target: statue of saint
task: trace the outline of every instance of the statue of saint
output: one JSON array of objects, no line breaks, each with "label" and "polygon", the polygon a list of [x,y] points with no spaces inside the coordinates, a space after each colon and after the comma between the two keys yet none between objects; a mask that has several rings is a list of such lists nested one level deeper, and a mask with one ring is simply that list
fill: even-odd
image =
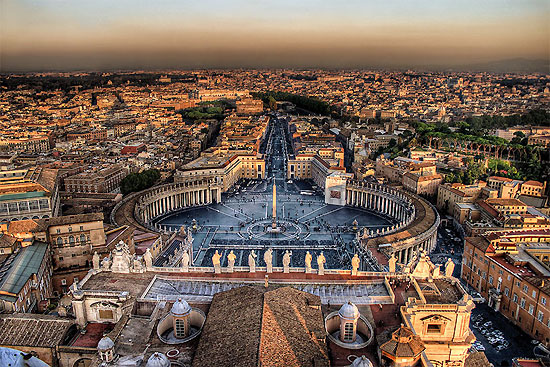
[{"label": "statue of saint", "polygon": [[360,264],[360,260],[357,254],[355,254],[351,261],[352,267],[352,275],[357,275]]},{"label": "statue of saint", "polygon": [[188,272],[189,270],[189,266],[190,258],[188,250],[184,250],[182,256],[181,264],[183,273],[184,272]]},{"label": "statue of saint", "polygon": [[216,274],[220,274],[221,272],[220,260],[221,256],[218,251],[219,250],[216,250],[214,256],[213,254],[212,260],[214,268]]},{"label": "statue of saint", "polygon": [[251,273],[255,273],[255,268],[256,264],[255,263],[255,259],[257,256],[254,251],[252,249],[248,257],[249,268]]},{"label": "statue of saint", "polygon": [[147,248],[143,256],[145,263],[146,268],[147,270],[151,270],[153,266],[153,260],[152,255],[149,248]]},{"label": "statue of saint", "polygon": [[305,257],[305,271],[306,273],[310,273],[312,269],[311,267],[312,257],[312,256],[309,251],[307,251]]},{"label": "statue of saint", "polygon": [[270,247],[264,254],[264,261],[266,264],[267,269],[267,273],[272,273],[272,257],[273,259],[272,253],[273,251]]},{"label": "statue of saint", "polygon": [[318,254],[317,260],[318,268],[319,269],[318,272],[319,275],[324,275],[324,264],[326,263],[326,259],[322,251],[319,256]]},{"label": "statue of saint", "polygon": [[95,270],[99,270],[100,264],[100,259],[98,254],[95,250],[92,261],[93,263],[93,269]]},{"label": "statue of saint", "polygon": [[394,254],[393,252],[389,260],[389,272],[391,273],[395,273],[396,271],[396,265],[397,259]]},{"label": "statue of saint", "polygon": [[228,261],[228,270],[231,274],[233,272],[234,264],[235,264],[236,256],[233,251],[234,250],[231,250],[227,257]]},{"label": "statue of saint", "polygon": [[451,258],[448,258],[448,259],[445,265],[445,276],[448,277],[452,277],[454,271],[455,265]]},{"label": "statue of saint", "polygon": [[435,265],[435,266],[433,270],[432,276],[433,278],[437,278],[440,277],[440,264],[439,264]]},{"label": "statue of saint", "polygon": [[289,273],[290,271],[291,256],[291,252],[288,250],[286,250],[284,255],[283,256],[283,261],[282,259],[283,265],[283,269],[284,273]]}]

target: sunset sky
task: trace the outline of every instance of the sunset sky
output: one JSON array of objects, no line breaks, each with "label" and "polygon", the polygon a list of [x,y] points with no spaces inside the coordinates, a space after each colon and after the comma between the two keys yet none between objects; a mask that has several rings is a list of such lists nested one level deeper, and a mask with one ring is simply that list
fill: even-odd
[{"label": "sunset sky", "polygon": [[398,0],[373,1],[361,0],[320,1],[310,0],[202,0],[198,1],[86,0],[0,0],[0,66],[2,71],[98,69],[236,67],[332,67],[341,68],[454,66],[517,58],[548,60],[550,56],[550,1],[546,0],[466,0],[432,0],[428,1]]}]

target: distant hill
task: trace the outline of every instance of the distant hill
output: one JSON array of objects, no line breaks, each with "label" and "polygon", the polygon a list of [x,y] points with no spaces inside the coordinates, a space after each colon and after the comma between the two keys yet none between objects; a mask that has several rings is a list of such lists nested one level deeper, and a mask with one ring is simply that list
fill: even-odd
[{"label": "distant hill", "polygon": [[550,60],[541,60],[543,59],[536,60],[521,58],[516,58],[510,59],[503,60],[459,66],[453,68],[454,70],[473,71],[484,71],[496,73],[533,73],[537,72],[542,73],[550,73]]}]

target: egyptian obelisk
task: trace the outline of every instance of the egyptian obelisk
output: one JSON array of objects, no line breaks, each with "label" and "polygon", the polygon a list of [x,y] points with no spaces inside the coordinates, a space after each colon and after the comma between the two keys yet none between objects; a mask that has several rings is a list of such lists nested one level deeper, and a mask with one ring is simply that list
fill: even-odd
[{"label": "egyptian obelisk", "polygon": [[273,187],[273,194],[272,213],[272,228],[275,229],[277,228],[276,213],[276,185],[274,182]]}]

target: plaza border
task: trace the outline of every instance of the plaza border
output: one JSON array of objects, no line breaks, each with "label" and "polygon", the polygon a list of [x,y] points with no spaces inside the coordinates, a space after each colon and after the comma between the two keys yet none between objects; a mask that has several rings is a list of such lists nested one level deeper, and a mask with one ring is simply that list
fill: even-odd
[{"label": "plaza border", "polygon": [[[440,217],[434,206],[421,197],[387,185],[348,180],[345,190],[345,206],[356,207],[392,218],[398,224],[384,229],[359,228],[356,234],[356,243],[361,251],[366,252],[381,265],[386,265],[389,258],[394,256],[399,264],[406,265],[423,251],[429,253],[435,248],[437,232],[440,222]],[[162,233],[161,225],[152,223],[160,218],[174,214],[188,208],[201,207],[221,202],[222,186],[214,179],[197,179],[191,181],[166,184],[154,187],[129,195],[116,205],[111,214],[111,222],[117,226],[126,225]]]}]

